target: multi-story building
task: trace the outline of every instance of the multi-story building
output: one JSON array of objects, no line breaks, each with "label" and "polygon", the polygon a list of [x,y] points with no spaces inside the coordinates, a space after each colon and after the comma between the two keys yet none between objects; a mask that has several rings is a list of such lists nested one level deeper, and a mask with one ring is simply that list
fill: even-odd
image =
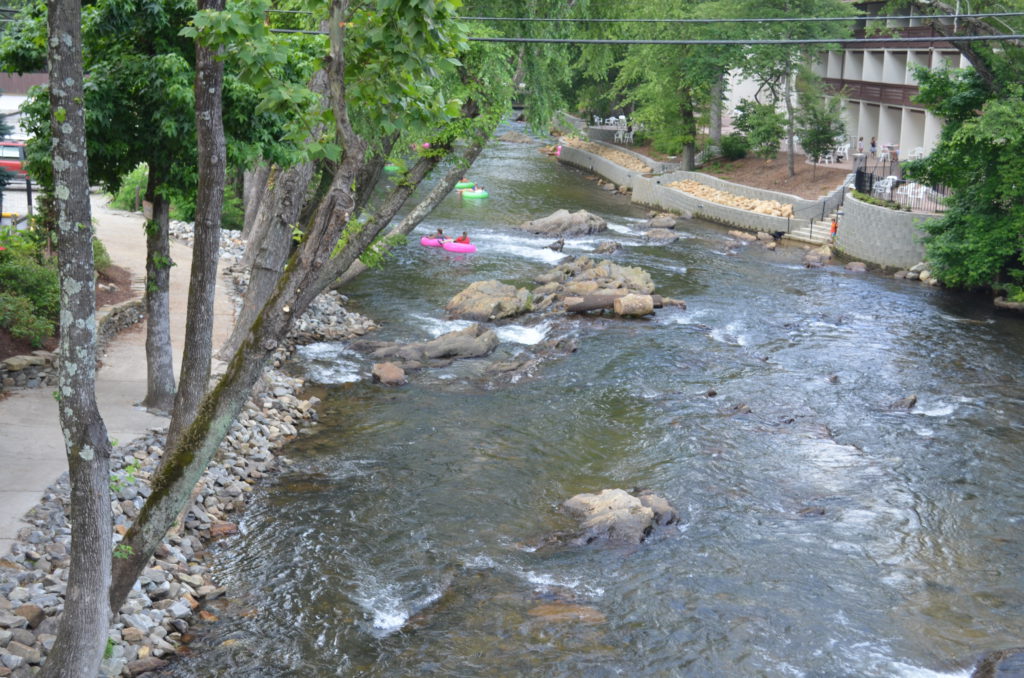
[{"label": "multi-story building", "polygon": [[[848,135],[853,142],[863,136],[866,149],[871,138],[876,137],[880,151],[887,146],[898,148],[900,157],[905,158],[920,154],[927,155],[937,142],[943,123],[941,119],[912,101],[918,90],[913,67],[920,66],[935,70],[942,68],[960,68],[968,65],[967,61],[949,41],[939,40],[935,42],[901,43],[896,41],[866,44],[842,43],[842,50],[824,52],[814,66],[815,72],[824,79],[831,92],[845,92],[845,111]],[[887,19],[884,28],[898,30],[892,34],[904,37],[939,37],[929,18]],[[853,38],[871,37],[866,31],[869,17],[881,15],[885,2],[856,3],[867,16],[858,20]],[[911,10],[895,13],[889,10],[884,14],[910,16],[915,13]]]}]

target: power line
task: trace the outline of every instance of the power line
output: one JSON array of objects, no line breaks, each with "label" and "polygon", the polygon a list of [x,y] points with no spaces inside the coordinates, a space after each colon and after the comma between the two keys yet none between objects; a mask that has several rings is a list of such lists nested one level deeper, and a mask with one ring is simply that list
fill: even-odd
[{"label": "power line", "polygon": [[602,39],[491,37],[468,37],[469,41],[494,42],[566,44],[643,45],[764,45],[849,44],[906,43],[964,42],[1024,39],[1024,34],[1008,34],[1004,35],[986,35],[911,37],[884,37],[866,38],[784,39],[667,39],[663,40],[651,39]]},{"label": "power line", "polygon": [[[762,45],[849,44],[903,43],[968,42],[1024,39],[1024,34],[1004,34],[1002,35],[964,35],[913,37],[898,37],[800,39],[605,39],[557,38],[485,37],[468,37],[470,41],[516,43],[583,44],[622,45],[634,44],[639,45]],[[317,35],[328,35],[328,32],[296,29],[270,29],[271,33]]]},{"label": "power line", "polygon": [[733,18],[711,19],[689,18],[681,19],[617,18],[551,18],[529,17],[459,17],[460,20],[469,21],[576,23],[674,23],[687,24],[799,22],[868,21],[923,19],[950,19],[1003,17],[1024,16],[1024,12],[993,13],[918,15],[872,16],[863,15],[847,17],[811,17],[789,18],[784,17],[764,18]]}]

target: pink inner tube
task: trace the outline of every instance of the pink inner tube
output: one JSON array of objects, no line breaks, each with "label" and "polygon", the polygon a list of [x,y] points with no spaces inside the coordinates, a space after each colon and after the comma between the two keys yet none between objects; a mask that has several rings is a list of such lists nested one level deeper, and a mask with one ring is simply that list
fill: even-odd
[{"label": "pink inner tube", "polygon": [[476,246],[470,243],[461,243],[448,241],[444,243],[442,246],[445,250],[453,252],[476,252]]},{"label": "pink inner tube", "polygon": [[431,237],[423,236],[420,240],[421,245],[428,247],[438,247],[442,246],[442,241]]}]

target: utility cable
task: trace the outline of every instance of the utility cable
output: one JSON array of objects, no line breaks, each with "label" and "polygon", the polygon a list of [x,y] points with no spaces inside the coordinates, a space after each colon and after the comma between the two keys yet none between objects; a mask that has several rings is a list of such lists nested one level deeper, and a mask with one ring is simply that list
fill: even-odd
[{"label": "utility cable", "polygon": [[459,17],[460,20],[469,21],[577,23],[677,23],[686,24],[803,22],[864,21],[904,20],[917,19],[956,19],[1024,16],[1024,12],[1000,12],[994,13],[953,14],[925,15],[870,16],[864,15],[845,17],[808,17],[731,18],[709,19],[697,18],[660,19],[638,18],[551,18],[529,17]]}]

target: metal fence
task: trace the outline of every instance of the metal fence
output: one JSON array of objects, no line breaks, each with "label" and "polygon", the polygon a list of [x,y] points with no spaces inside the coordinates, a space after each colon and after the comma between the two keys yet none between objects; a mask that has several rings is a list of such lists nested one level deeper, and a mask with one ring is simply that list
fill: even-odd
[{"label": "metal fence", "polygon": [[945,210],[945,199],[951,194],[946,186],[928,186],[892,175],[884,176],[863,170],[856,170],[854,178],[854,187],[858,192],[870,195],[876,198],[893,202],[900,207],[913,211],[932,212],[940,212]]}]

